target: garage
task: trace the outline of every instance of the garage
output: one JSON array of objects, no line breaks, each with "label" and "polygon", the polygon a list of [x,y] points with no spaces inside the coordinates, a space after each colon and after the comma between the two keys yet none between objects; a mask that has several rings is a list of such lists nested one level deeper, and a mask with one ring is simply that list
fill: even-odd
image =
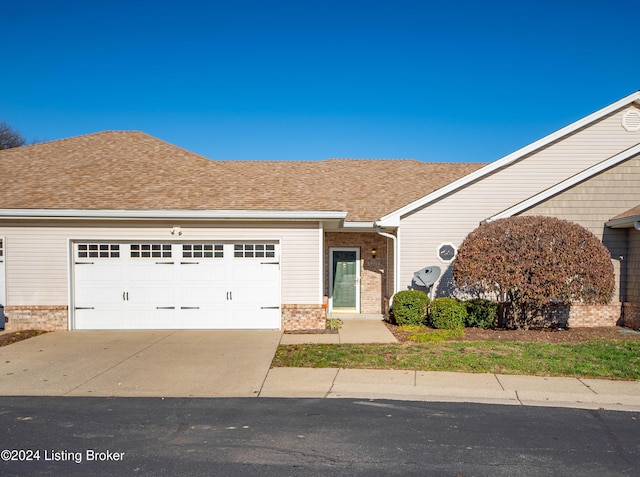
[{"label": "garage", "polygon": [[200,242],[196,243],[143,241],[145,242],[74,242],[73,247],[74,260],[73,269],[73,328],[86,330],[109,329],[279,329],[281,325],[281,309],[279,243],[271,241],[251,242]]},{"label": "garage", "polygon": [[[0,236],[0,306],[4,306],[6,303],[6,277],[4,258],[4,239]],[[0,328],[4,328],[4,323],[0,323]],[[3,315],[0,312],[0,319]]]}]

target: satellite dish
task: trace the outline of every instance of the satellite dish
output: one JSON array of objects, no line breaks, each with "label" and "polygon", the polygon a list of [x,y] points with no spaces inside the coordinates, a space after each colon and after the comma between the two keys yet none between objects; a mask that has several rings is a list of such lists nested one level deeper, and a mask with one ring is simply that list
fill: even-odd
[{"label": "satellite dish", "polygon": [[441,271],[440,267],[436,266],[430,266],[422,269],[414,273],[414,277],[413,279],[415,284],[422,287],[429,288],[435,283],[440,276]]}]

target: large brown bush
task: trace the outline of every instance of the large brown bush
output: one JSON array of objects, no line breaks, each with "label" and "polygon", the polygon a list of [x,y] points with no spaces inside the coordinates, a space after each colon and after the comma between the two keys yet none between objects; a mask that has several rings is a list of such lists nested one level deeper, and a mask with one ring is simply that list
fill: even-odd
[{"label": "large brown bush", "polygon": [[453,274],[457,285],[463,289],[482,293],[499,301],[510,302],[514,311],[526,319],[551,303],[564,303],[581,302],[589,304],[606,303],[610,301],[614,287],[614,273],[609,252],[596,236],[578,224],[550,217],[528,216],[519,216],[494,221],[482,225],[469,234],[459,249],[453,265]]}]

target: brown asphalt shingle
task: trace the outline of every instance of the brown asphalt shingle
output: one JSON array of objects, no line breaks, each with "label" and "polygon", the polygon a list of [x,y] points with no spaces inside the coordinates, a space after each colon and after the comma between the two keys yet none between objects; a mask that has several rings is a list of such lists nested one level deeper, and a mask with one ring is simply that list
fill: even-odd
[{"label": "brown asphalt shingle", "polygon": [[160,209],[190,210],[336,210],[348,212],[347,221],[375,220],[483,166],[479,163],[424,163],[413,160],[366,160],[332,159],[321,161],[213,161],[140,132],[106,131],[56,141],[0,151],[0,208],[145,210]]},{"label": "brown asphalt shingle", "polygon": [[612,220],[617,219],[629,218],[632,217],[640,215],[640,205],[638,205],[612,218]]}]

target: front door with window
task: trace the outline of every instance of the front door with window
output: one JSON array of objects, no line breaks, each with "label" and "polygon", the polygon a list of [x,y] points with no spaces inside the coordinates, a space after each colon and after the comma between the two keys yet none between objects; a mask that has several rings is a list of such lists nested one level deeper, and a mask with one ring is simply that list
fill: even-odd
[{"label": "front door with window", "polygon": [[331,309],[336,312],[348,312],[359,313],[360,309],[360,253],[359,248],[330,248],[330,293]]}]

